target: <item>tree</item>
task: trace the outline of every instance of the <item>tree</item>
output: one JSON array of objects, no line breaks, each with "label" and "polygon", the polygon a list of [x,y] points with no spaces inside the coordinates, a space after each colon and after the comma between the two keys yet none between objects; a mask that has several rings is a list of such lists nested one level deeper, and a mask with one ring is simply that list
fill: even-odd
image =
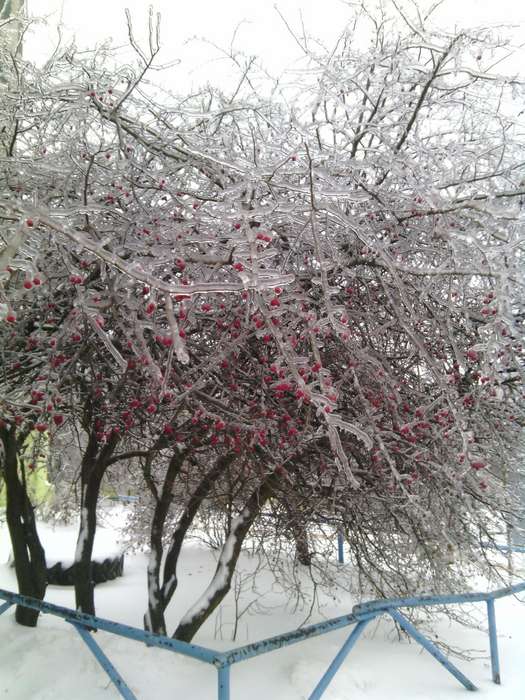
[{"label": "tree", "polygon": [[[106,69],[102,53],[81,60],[68,50],[38,72],[28,66],[2,98],[16,126],[0,213],[10,268],[23,271],[51,254],[72,311],[59,322],[57,341],[73,392],[67,413],[79,420],[80,395],[99,402],[83,427],[101,459],[88,499],[91,534],[101,480],[118,444],[141,462],[132,479],[143,479],[151,499],[148,627],[165,632],[164,611],[175,591],[178,552],[196,514],[210,506],[230,516],[217,570],[205,593],[181,621],[174,635],[189,640],[228,592],[238,555],[250,528],[272,509],[309,558],[304,535],[309,525],[330,517],[345,529],[359,570],[373,590],[388,596],[411,591],[422,580],[437,591],[451,587],[471,569],[442,565],[450,549],[457,549],[470,568],[483,570],[479,543],[508,521],[514,505],[509,479],[523,423],[522,311],[519,304],[523,269],[523,134],[511,100],[524,92],[520,80],[496,75],[485,56],[504,47],[488,31],[444,35],[405,15],[400,29],[386,13],[372,17],[362,9],[331,55],[302,44],[309,67],[304,82],[262,99],[245,72],[233,97],[212,89],[160,106],[140,88],[158,53],[153,34],[149,56],[137,44],[138,71]],[[29,296],[16,285],[4,286],[4,333],[32,310]],[[6,379],[6,422],[14,421],[13,394],[30,396],[31,382]],[[62,352],[62,344],[80,323],[90,359]],[[374,44],[364,52],[352,38],[366,21],[375,23]],[[178,497],[177,527],[166,535],[174,494]]]}]

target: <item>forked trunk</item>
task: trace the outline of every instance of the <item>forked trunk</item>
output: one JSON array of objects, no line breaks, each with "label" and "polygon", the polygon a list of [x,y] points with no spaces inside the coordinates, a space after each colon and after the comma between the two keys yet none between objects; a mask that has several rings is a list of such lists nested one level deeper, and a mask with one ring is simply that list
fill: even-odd
[{"label": "forked trunk", "polygon": [[[33,507],[27,494],[26,485],[18,466],[18,450],[19,446],[14,429],[2,428],[1,437],[4,448],[4,458],[3,471],[6,490],[6,518],[11,539],[18,589],[20,594],[43,600],[47,584],[47,577],[45,553],[38,536]],[[15,616],[16,621],[23,626],[35,627],[40,612],[17,605]]]},{"label": "forked trunk", "polygon": [[214,576],[210,584],[202,596],[181,620],[175,632],[173,637],[182,641],[190,642],[196,633],[229,592],[233,575],[241,550],[245,538],[264,505],[269,498],[278,479],[275,475],[271,474],[252,494],[248,500],[241,514],[232,521],[231,525],[221,552]]}]

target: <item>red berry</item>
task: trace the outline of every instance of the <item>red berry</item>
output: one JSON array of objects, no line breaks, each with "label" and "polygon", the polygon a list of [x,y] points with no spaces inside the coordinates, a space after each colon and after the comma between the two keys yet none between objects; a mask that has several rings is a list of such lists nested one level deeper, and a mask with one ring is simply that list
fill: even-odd
[{"label": "red berry", "polygon": [[39,277],[35,277],[33,280],[33,284],[36,286],[39,286],[41,283],[41,281]]},{"label": "red berry", "polygon": [[292,388],[291,384],[286,382],[282,382],[282,383],[277,384],[272,388],[276,391],[280,391],[282,392],[286,391],[290,391]]},{"label": "red berry", "polygon": [[25,280],[23,284],[24,288],[29,290],[30,289],[34,286],[30,280]]},{"label": "red berry", "polygon": [[275,297],[271,300],[270,305],[273,307],[279,307],[280,305],[280,301],[278,297]]},{"label": "red berry", "polygon": [[33,227],[34,223],[32,219],[30,218],[29,217],[26,221],[27,228],[28,227]]},{"label": "red berry", "polygon": [[155,310],[156,309],[156,305],[154,302],[150,302],[146,307],[146,312],[148,315],[152,314]]},{"label": "red berry", "polygon": [[6,321],[9,323],[15,323],[16,321],[16,316],[13,312],[9,312],[6,317]]},{"label": "red berry", "polygon": [[241,272],[244,270],[244,267],[242,263],[238,262],[234,264],[233,267],[236,271]]},{"label": "red berry", "polygon": [[36,425],[35,423],[35,428],[38,432],[42,433],[46,431],[48,427],[47,424],[43,423],[37,423]]},{"label": "red berry", "polygon": [[64,416],[60,414],[57,414],[53,416],[53,420],[56,426],[61,426],[64,421]]},{"label": "red berry", "polygon": [[157,408],[155,404],[151,403],[147,406],[146,411],[151,414],[152,414],[156,412]]}]

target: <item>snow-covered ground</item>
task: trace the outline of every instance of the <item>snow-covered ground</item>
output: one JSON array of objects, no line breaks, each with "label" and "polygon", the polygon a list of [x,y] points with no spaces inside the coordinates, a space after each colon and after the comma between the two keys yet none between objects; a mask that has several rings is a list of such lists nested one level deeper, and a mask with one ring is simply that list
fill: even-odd
[{"label": "snow-covered ground", "polygon": [[[12,610],[0,617],[0,697],[21,700],[94,700],[119,696],[78,635],[65,621],[44,615],[35,631],[15,625]],[[328,700],[458,700],[468,692],[418,645],[398,638],[391,621],[372,622],[343,665],[324,697]],[[205,624],[195,641],[211,648],[226,649],[294,629],[305,621],[312,622],[351,611],[352,599],[339,589],[334,597],[321,594],[310,617],[311,597],[299,602],[290,590],[285,592],[268,570],[257,577],[257,596],[248,576],[255,563],[246,555],[241,560],[239,610],[259,598],[239,620],[236,641],[231,641],[235,618],[235,597],[231,592],[226,606]],[[232,670],[232,700],[293,700],[306,699],[351,630],[341,630],[235,665]],[[479,688],[478,697],[488,700],[525,700],[525,604],[509,597],[496,602],[503,685],[495,686],[491,681],[487,634],[442,619],[435,632],[443,640],[475,657],[472,661],[459,660],[455,662]],[[171,697],[206,700],[216,697],[216,671],[211,666],[98,631],[96,638],[139,699],[154,700]],[[96,587],[97,612],[100,616],[141,627],[147,599],[145,583],[146,557],[141,554],[127,554],[124,577]],[[217,564],[212,552],[197,543],[185,549],[180,568],[180,587],[168,616],[169,628],[173,629],[178,619],[204,590]],[[69,560],[74,549],[75,528],[41,526],[43,537],[54,559]],[[16,591],[14,572],[6,564],[10,545],[5,527],[0,526],[0,587]],[[72,588],[49,586],[46,600],[74,608]],[[113,552],[118,547],[111,521],[99,533],[99,552]],[[523,557],[517,564],[525,568]]]}]

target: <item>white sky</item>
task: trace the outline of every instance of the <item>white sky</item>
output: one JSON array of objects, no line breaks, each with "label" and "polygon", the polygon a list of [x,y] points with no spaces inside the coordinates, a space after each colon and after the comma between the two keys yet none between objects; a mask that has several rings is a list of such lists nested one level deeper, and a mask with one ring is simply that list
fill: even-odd
[{"label": "white sky", "polygon": [[[352,1],[330,0],[152,0],[153,10],[161,12],[161,63],[181,58],[181,63],[171,74],[172,89],[180,93],[207,82],[227,82],[227,63],[218,60],[219,51],[206,43],[205,39],[223,48],[229,47],[236,27],[235,48],[248,55],[257,55],[272,75],[277,75],[300,58],[301,53],[277,12],[276,6],[294,28],[301,32],[301,18],[308,33],[317,37],[327,45],[332,47],[348,20]],[[25,55],[38,59],[50,54],[56,35],[55,26],[61,21],[66,39],[75,34],[78,48],[89,48],[109,38],[117,45],[124,46],[127,42],[124,8],[129,7],[138,35],[147,26],[148,0],[27,0],[30,16],[48,16],[49,25],[34,32],[24,44]],[[522,24],[513,30],[515,44],[525,43],[525,0],[446,0],[435,16],[441,27],[451,29],[455,26],[471,27],[492,24]],[[509,70],[519,70],[524,68],[515,58]],[[419,8],[427,6],[431,0],[417,0]],[[410,0],[397,0],[406,6]]]}]

